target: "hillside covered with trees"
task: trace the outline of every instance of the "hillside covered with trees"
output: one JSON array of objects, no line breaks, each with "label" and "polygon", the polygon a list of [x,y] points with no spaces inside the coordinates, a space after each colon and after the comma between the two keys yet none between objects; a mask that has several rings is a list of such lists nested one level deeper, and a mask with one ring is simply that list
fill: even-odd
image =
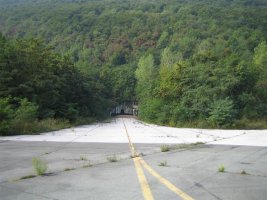
[{"label": "hillside covered with trees", "polygon": [[125,101],[139,101],[139,119],[155,123],[176,126],[250,128],[266,128],[267,106],[267,0],[152,0],[141,0],[134,1],[126,0],[0,0],[0,66],[0,130],[3,135],[41,131],[25,127],[26,122],[34,121],[38,124],[47,121],[62,121],[66,124],[107,115],[113,106]]}]

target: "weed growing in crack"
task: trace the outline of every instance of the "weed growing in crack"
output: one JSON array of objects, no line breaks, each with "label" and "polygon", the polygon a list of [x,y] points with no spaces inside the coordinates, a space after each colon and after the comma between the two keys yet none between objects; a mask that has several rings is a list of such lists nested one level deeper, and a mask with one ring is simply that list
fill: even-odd
[{"label": "weed growing in crack", "polygon": [[117,156],[115,154],[112,156],[108,156],[107,159],[109,162],[118,162]]},{"label": "weed growing in crack", "polygon": [[163,145],[159,148],[161,148],[161,152],[166,152],[170,151],[170,146],[168,145]]},{"label": "weed growing in crack", "polygon": [[32,164],[35,171],[38,176],[43,175],[44,175],[48,168],[47,164],[45,162],[38,158],[33,158],[32,160]]},{"label": "weed growing in crack", "polygon": [[166,160],[164,161],[159,162],[158,166],[167,166],[167,161]]},{"label": "weed growing in crack", "polygon": [[225,167],[222,165],[221,164],[218,168],[218,172],[223,172],[221,173],[225,172]]}]

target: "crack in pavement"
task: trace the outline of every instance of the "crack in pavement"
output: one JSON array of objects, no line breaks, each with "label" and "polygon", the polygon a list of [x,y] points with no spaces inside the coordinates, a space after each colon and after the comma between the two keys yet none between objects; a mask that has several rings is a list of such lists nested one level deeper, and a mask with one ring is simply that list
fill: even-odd
[{"label": "crack in pavement", "polygon": [[218,200],[223,200],[223,199],[213,193],[206,188],[204,186],[197,182],[194,182],[194,186],[195,186],[202,189],[212,196]]}]

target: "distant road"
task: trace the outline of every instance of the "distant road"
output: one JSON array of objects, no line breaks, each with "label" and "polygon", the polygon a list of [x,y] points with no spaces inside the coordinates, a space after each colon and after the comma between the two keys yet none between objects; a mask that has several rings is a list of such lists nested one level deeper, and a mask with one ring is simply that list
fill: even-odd
[{"label": "distant road", "polygon": [[21,141],[39,141],[62,142],[79,142],[102,143],[128,143],[127,139],[125,136],[124,131],[123,118],[133,142],[134,143],[159,144],[196,143],[201,142],[208,144],[233,145],[258,146],[267,146],[267,130],[213,130],[201,129],[179,128],[166,127],[149,124],[142,122],[130,116],[119,116],[112,119],[111,123],[99,123],[91,125],[87,125],[46,133],[39,135],[28,135],[5,137],[0,137],[0,140]]}]

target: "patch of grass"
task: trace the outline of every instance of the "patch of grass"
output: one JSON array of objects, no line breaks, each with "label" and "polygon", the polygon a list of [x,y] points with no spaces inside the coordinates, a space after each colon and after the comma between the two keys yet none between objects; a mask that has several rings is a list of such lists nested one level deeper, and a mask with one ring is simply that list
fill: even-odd
[{"label": "patch of grass", "polygon": [[236,121],[235,121],[232,128],[239,129],[266,129],[267,127],[267,119],[260,119],[252,120],[244,118]]},{"label": "patch of grass", "polygon": [[178,144],[172,147],[174,149],[184,149],[193,148],[197,146],[197,145],[206,144],[202,142],[194,142],[196,143],[191,143],[187,144],[183,143],[185,144]]},{"label": "patch of grass", "polygon": [[247,175],[247,172],[244,170],[242,170],[241,173],[243,175]]},{"label": "patch of grass", "polygon": [[159,148],[161,148],[161,152],[166,152],[170,151],[171,147],[170,149],[170,145],[163,145]]},{"label": "patch of grass", "polygon": [[222,165],[221,164],[218,168],[218,172],[223,172],[221,173],[225,172],[225,167]]},{"label": "patch of grass", "polygon": [[108,156],[107,159],[109,162],[118,162],[118,159],[116,155],[115,154],[111,156]]},{"label": "patch of grass", "polygon": [[75,168],[65,168],[64,171],[68,171],[75,170]]},{"label": "patch of grass", "polygon": [[38,176],[43,175],[44,175],[48,168],[47,164],[45,162],[38,158],[33,158],[32,160],[32,164],[35,171]]},{"label": "patch of grass", "polygon": [[166,160],[164,161],[159,162],[158,166],[167,166],[167,161]]}]

